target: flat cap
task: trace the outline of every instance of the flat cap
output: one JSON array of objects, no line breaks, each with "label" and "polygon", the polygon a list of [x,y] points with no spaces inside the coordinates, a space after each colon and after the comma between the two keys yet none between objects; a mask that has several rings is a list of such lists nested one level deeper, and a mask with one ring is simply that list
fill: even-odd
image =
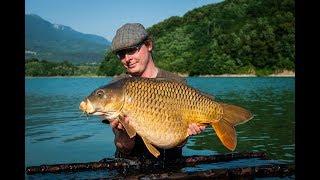
[{"label": "flat cap", "polygon": [[114,52],[131,47],[136,45],[140,43],[148,37],[148,33],[147,32],[143,25],[139,23],[127,23],[122,26],[116,31],[116,34],[112,41],[112,45],[111,48],[112,52]]}]

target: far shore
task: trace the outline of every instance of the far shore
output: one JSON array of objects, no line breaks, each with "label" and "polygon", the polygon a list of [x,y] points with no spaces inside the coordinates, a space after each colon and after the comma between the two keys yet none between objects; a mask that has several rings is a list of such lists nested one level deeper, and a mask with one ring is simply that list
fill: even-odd
[{"label": "far shore", "polygon": [[[195,76],[181,75],[179,76],[186,77],[295,77],[295,74],[274,74],[263,76],[258,76],[254,74],[223,74],[219,75],[203,75]],[[112,78],[115,76],[25,76],[25,78]]]},{"label": "far shore", "polygon": [[[272,74],[263,76],[258,76],[255,74],[230,74],[212,75],[205,75],[193,76],[189,76],[188,74],[184,74],[176,73],[180,76],[185,77],[295,77],[295,72],[293,71],[284,70],[284,71],[277,73]],[[83,75],[81,76],[25,76],[25,78],[42,78],[40,77],[49,78],[104,78],[108,77],[110,78],[117,77],[115,76],[106,76],[88,75]]]},{"label": "far shore", "polygon": [[258,76],[254,74],[223,74],[219,75],[201,75],[197,77],[295,77],[295,74],[274,74],[263,76]]},{"label": "far shore", "polygon": [[86,76],[25,76],[25,78],[112,78],[117,76],[94,76],[88,75]]},{"label": "far shore", "polygon": [[[229,74],[213,75],[201,75],[198,77],[259,77],[255,74],[253,73],[251,74]],[[295,77],[295,73],[294,71],[284,70],[281,72],[272,74],[263,76],[258,76],[261,77]]]}]

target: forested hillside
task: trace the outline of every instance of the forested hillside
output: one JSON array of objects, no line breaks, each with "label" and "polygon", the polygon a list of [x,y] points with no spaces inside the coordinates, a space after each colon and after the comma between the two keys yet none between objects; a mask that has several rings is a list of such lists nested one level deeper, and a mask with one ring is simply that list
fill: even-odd
[{"label": "forested hillside", "polygon": [[[249,73],[266,74],[286,69],[289,70],[294,70],[295,66],[295,5],[293,0],[227,0],[220,3],[207,5],[190,11],[181,17],[171,17],[147,29],[151,33],[155,43],[153,55],[155,62],[159,67],[173,72],[177,72],[192,75],[213,74],[236,73]],[[118,59],[112,53],[108,52],[99,69],[99,75],[112,75],[119,74],[124,71]]]}]

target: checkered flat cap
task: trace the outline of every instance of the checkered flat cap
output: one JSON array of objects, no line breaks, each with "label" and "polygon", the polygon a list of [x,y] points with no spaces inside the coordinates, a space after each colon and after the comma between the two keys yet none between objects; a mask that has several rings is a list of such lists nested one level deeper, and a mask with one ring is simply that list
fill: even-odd
[{"label": "checkered flat cap", "polygon": [[124,49],[129,48],[136,45],[140,43],[148,37],[148,33],[147,32],[143,25],[139,23],[126,23],[116,31],[116,34],[112,41],[112,45],[111,48],[112,52],[115,52]]}]

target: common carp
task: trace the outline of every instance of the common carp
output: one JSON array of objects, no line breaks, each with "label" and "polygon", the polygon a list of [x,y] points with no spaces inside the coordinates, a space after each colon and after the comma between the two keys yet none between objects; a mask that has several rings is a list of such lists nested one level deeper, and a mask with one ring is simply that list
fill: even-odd
[{"label": "common carp", "polygon": [[[134,137],[137,133],[141,137],[147,148],[156,158],[161,154],[155,147],[166,149],[172,148],[179,145],[189,136],[187,131],[189,124],[196,123],[199,125],[211,125],[224,146],[232,151],[236,148],[237,142],[237,137],[235,129],[236,125],[249,121],[253,116],[249,111],[241,107],[216,101],[213,97],[190,86],[176,81],[160,78],[149,78],[132,77],[121,79],[96,89],[80,103],[80,109],[85,113],[91,115],[102,115],[109,119],[119,118],[120,123],[123,125],[130,138]],[[131,119],[127,124],[123,119],[124,114]]]}]

